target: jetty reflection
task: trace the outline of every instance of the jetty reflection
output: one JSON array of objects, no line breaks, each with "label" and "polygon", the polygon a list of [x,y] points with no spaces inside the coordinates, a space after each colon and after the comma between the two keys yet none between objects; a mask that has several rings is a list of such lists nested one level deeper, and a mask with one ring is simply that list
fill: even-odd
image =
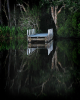
[{"label": "jetty reflection", "polygon": [[28,43],[27,54],[27,55],[31,55],[33,53],[38,49],[47,49],[48,51],[48,56],[53,49],[53,40],[52,40],[48,43],[40,44],[39,42],[38,44],[36,43],[32,44],[34,43]]}]

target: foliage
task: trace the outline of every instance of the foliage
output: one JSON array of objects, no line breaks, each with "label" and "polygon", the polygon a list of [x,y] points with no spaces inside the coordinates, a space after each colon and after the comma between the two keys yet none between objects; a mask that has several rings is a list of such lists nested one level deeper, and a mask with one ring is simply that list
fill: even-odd
[{"label": "foliage", "polygon": [[26,11],[28,12],[22,12],[22,16],[20,17],[18,25],[21,29],[22,31],[23,29],[24,28],[30,29],[35,28],[37,30],[39,30],[39,23],[40,19],[39,21],[40,12],[39,8],[36,6],[34,6],[31,10],[28,6]]},{"label": "foliage", "polygon": [[72,26],[75,32],[77,32],[77,36],[79,36],[80,38],[80,32],[79,28],[80,22],[80,12],[76,12],[76,14],[75,12],[72,18]]},{"label": "foliage", "polygon": [[4,39],[9,38],[24,38],[26,35],[26,30],[27,29],[23,28],[23,32],[20,28],[21,27],[11,27],[11,28],[7,26],[1,26],[0,29],[0,38],[6,38]]},{"label": "foliage", "polygon": [[78,59],[79,59],[80,53],[80,45],[79,41],[75,41],[67,40],[69,41],[63,40],[65,41],[58,41],[58,43],[57,44],[61,51],[61,52],[65,51],[64,52],[69,60],[73,61],[76,65],[80,65],[80,63]]},{"label": "foliage", "polygon": [[15,27],[9,28],[11,27],[5,26],[0,26],[0,38],[6,37],[4,38],[8,37],[13,36],[13,35],[15,32]]},{"label": "foliage", "polygon": [[[69,68],[68,72],[69,70],[70,72],[71,80],[73,81],[73,85],[72,85],[74,89],[74,92],[76,90],[77,91],[78,88],[76,89],[77,86],[78,85],[79,87],[78,83],[79,85],[80,75],[80,66],[79,68],[80,63],[79,58],[80,60],[80,41],[78,40],[73,41],[72,39],[72,41],[68,39],[69,40],[65,40],[59,41],[57,43],[58,48],[59,46],[58,53],[58,59],[61,63],[64,68],[65,65],[65,68]],[[65,82],[66,84],[66,81]],[[69,84],[69,81],[68,82]]]},{"label": "foliage", "polygon": [[[79,15],[80,17],[80,12],[75,12],[74,14],[69,12],[68,14],[67,14],[62,11],[58,16],[58,29],[57,33],[59,37],[77,37],[75,38],[80,37],[80,32],[79,28],[80,20]],[[67,19],[66,17],[67,15]],[[66,16],[65,17],[65,15],[66,15]],[[62,16],[62,17],[61,18],[61,16]]]},{"label": "foliage", "polygon": [[67,7],[71,10],[69,11],[75,11],[79,9],[80,9],[80,1],[79,0],[75,1],[77,0],[64,0],[66,1],[62,0],[52,0],[54,1],[48,0],[40,0],[40,4],[39,2],[41,8],[43,6],[46,4],[48,4],[50,6],[54,6],[58,5],[59,6],[65,4],[65,7]]},{"label": "foliage", "polygon": [[[24,49],[28,47],[26,47],[27,45],[27,41],[23,39],[19,39],[17,40],[15,39],[17,38],[13,39],[9,41],[8,39],[3,41],[0,41],[0,52],[2,50],[6,50],[13,49],[11,50],[18,49],[19,49],[23,43],[23,47]],[[17,41],[17,46],[16,44]]]}]

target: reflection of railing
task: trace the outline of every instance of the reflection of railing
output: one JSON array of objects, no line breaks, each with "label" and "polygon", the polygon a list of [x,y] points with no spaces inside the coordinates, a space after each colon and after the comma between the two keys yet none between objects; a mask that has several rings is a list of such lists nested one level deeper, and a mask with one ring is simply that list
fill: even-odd
[{"label": "reflection of railing", "polygon": [[44,44],[33,44],[29,43],[28,46],[27,51],[27,55],[31,55],[36,49],[47,49],[48,51],[48,56],[53,49],[53,39],[51,42]]},{"label": "reflection of railing", "polygon": [[53,41],[50,42],[50,47],[46,49],[48,49],[48,56],[53,49]]},{"label": "reflection of railing", "polygon": [[37,48],[27,48],[27,55],[29,55],[33,53],[36,49]]}]

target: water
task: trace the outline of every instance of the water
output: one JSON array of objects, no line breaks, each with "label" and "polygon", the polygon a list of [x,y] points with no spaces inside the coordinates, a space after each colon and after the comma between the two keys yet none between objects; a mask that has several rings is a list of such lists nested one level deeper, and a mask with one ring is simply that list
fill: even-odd
[{"label": "water", "polygon": [[60,97],[65,99],[78,97],[80,92],[79,93],[80,87],[80,41],[78,40],[73,40],[65,39],[67,40],[62,39],[64,40],[54,40],[47,44],[39,44],[41,43],[35,44],[27,44],[26,40],[13,40],[9,42],[10,41],[3,41],[0,46],[0,81],[1,85],[0,86],[1,90],[1,94],[3,94],[5,98],[9,97],[14,98],[12,97],[17,97],[19,98],[27,96],[32,97],[32,96],[36,98],[43,98],[49,96],[51,97],[52,96],[57,98]]}]

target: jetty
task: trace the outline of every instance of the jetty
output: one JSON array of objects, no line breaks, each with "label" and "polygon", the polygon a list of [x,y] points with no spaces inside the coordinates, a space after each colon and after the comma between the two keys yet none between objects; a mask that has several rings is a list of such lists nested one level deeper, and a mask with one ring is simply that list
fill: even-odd
[{"label": "jetty", "polygon": [[45,43],[51,41],[53,38],[53,29],[48,29],[48,32],[46,33],[36,33],[36,30],[34,29],[28,29],[27,32],[27,39],[29,43],[33,41],[44,41]]}]

